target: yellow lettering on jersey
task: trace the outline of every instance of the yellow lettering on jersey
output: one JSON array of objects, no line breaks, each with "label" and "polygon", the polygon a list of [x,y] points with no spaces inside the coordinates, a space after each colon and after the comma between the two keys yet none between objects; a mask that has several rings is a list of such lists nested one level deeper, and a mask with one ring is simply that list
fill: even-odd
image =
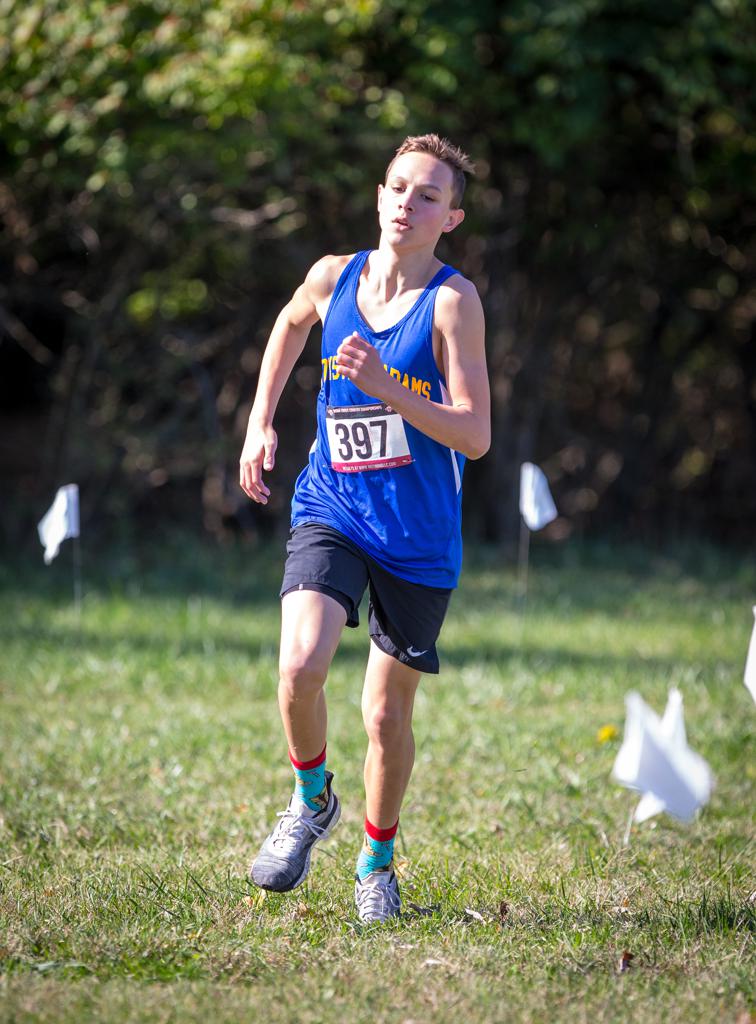
[{"label": "yellow lettering on jersey", "polygon": [[[412,376],[395,367],[390,367],[384,362],[384,370],[401,383],[403,387],[430,400],[432,386],[430,381]],[[321,359],[322,377],[323,382],[330,380],[334,381],[340,379],[343,375],[339,373],[336,364],[336,355],[334,355],[327,358]]]},{"label": "yellow lettering on jersey", "polygon": [[394,367],[390,367],[384,363],[384,368],[389,374],[400,382],[404,387],[430,400],[432,386],[430,381],[415,377]]}]

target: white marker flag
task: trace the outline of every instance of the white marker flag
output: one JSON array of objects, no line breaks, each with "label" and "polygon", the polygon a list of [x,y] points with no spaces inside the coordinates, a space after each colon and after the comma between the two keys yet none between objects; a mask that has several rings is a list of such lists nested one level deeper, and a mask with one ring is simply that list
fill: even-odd
[{"label": "white marker flag", "polygon": [[[747,657],[744,675],[744,681],[752,696],[756,702],[756,622],[755,622],[752,634]],[[756,618],[756,605],[753,608],[754,617]]]},{"label": "white marker flag", "polygon": [[614,764],[612,775],[619,783],[644,794],[633,815],[637,823],[664,811],[683,821],[691,821],[697,810],[708,801],[712,786],[712,777],[708,763],[688,747],[683,717],[681,692],[673,688],[669,694],[666,710],[661,720],[637,693],[631,692],[626,697],[627,716],[623,743]]},{"label": "white marker flag", "polygon": [[52,505],[38,525],[38,530],[40,541],[45,548],[44,557],[45,563],[49,565],[57,555],[61,544],[65,539],[79,536],[79,496],[78,485],[70,484],[59,487]]},{"label": "white marker flag", "polygon": [[549,489],[547,480],[542,470],[532,463],[527,462],[522,464],[520,478],[520,498],[519,503],[520,511],[526,524],[531,531],[540,530],[557,517],[558,513]]}]

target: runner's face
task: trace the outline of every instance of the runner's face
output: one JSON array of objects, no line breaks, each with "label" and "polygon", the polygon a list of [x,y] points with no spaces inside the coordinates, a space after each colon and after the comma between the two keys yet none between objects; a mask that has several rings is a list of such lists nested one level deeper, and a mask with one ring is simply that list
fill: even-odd
[{"label": "runner's face", "polygon": [[452,170],[444,163],[427,153],[406,153],[396,159],[388,174],[386,184],[378,188],[379,221],[382,233],[391,245],[398,245],[404,248],[421,248],[429,245],[434,246],[443,232],[451,231],[465,217],[461,209],[451,209],[453,177]]}]

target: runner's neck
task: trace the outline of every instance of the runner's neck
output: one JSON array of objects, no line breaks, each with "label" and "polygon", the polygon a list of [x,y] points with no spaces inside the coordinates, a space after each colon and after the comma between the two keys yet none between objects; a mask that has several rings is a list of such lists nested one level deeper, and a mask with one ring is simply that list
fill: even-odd
[{"label": "runner's neck", "polygon": [[419,291],[426,287],[443,265],[433,252],[421,251],[399,254],[382,240],[378,249],[371,252],[366,265],[367,277],[374,300],[388,304],[405,293]]}]

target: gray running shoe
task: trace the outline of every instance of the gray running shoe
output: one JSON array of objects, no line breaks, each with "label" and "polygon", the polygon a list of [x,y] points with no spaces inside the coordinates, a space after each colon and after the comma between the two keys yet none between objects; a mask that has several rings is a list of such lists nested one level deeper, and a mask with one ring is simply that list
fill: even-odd
[{"label": "gray running shoe", "polygon": [[255,884],[264,889],[279,892],[287,892],[299,886],[305,879],[309,871],[312,850],[316,842],[327,839],[340,818],[341,808],[338,798],[332,789],[333,772],[326,771],[328,801],[324,810],[311,817],[299,814],[292,806],[294,798],[290,800],[286,810],[278,813],[279,821],[262,846],[259,853],[250,870],[250,878]]},{"label": "gray running shoe", "polygon": [[384,922],[401,914],[401,902],[397,880],[393,868],[373,871],[362,880],[356,875],[355,892],[355,900],[359,918],[363,923]]}]

